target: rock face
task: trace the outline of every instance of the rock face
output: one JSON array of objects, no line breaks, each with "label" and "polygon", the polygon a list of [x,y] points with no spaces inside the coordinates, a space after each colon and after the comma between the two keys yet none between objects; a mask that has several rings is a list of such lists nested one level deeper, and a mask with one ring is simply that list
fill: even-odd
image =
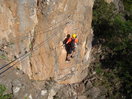
[{"label": "rock face", "polygon": [[123,0],[104,0],[108,3],[114,3],[115,6],[118,12],[123,12],[124,11],[124,7],[122,1]]},{"label": "rock face", "polygon": [[[79,82],[86,77],[87,73],[87,67],[89,66],[90,58],[91,44],[93,36],[91,27],[92,17],[92,9],[94,0],[1,0],[0,3],[0,48],[2,52],[6,57],[7,63],[12,60],[17,59],[11,65],[17,62],[17,65],[13,66],[18,68],[28,75],[30,79],[37,80],[44,80],[48,79],[52,77],[59,83],[72,83]],[[66,54],[65,48],[61,45],[67,34],[71,34],[74,33],[78,34],[79,41],[77,49],[75,58],[73,58],[68,64],[65,60]]]},{"label": "rock face", "polygon": [[114,2],[113,1],[113,0],[104,0],[108,3]]}]

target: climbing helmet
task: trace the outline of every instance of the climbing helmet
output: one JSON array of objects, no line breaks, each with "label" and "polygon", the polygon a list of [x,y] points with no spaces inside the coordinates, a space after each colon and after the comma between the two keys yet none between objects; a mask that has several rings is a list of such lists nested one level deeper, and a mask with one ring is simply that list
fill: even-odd
[{"label": "climbing helmet", "polygon": [[77,37],[76,34],[72,34],[72,38],[76,38]]}]

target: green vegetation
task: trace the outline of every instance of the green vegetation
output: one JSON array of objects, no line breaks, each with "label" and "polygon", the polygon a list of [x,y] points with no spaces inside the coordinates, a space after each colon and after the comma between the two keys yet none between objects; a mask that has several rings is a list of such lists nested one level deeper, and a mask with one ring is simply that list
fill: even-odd
[{"label": "green vegetation", "polygon": [[7,60],[8,60],[8,57],[7,56],[3,54],[4,55],[0,55],[0,59]]},{"label": "green vegetation", "polygon": [[125,10],[127,11],[132,12],[132,0],[122,0],[124,5]]},{"label": "green vegetation", "polygon": [[12,99],[12,94],[5,94],[6,88],[4,85],[0,85],[0,99]]},{"label": "green vegetation", "polygon": [[[132,22],[131,18],[129,18],[125,19],[124,13],[121,13],[121,14],[116,11],[116,9],[113,4],[108,4],[102,0],[96,0],[95,3],[94,7],[93,20],[93,26],[95,37],[94,36],[95,39],[93,43],[95,45],[100,45],[103,47],[101,48],[102,52],[99,56],[97,60],[98,60],[96,64],[97,64],[95,68],[96,71],[98,75],[102,78],[103,78],[103,81],[99,82],[108,88],[108,97],[110,97],[112,99],[116,99],[120,98],[127,99],[131,99],[132,97],[132,60],[132,34]],[[125,9],[130,12],[132,9],[131,10],[132,5],[131,0],[123,0],[123,2],[125,5]],[[103,57],[105,58],[100,58]]]},{"label": "green vegetation", "polygon": [[126,20],[127,19],[130,20],[128,19],[132,20],[132,0],[122,0],[124,5],[125,13]]},{"label": "green vegetation", "polygon": [[24,99],[28,99],[28,96],[25,96]]},{"label": "green vegetation", "polygon": [[33,44],[31,42],[29,45],[30,50],[33,46]]}]

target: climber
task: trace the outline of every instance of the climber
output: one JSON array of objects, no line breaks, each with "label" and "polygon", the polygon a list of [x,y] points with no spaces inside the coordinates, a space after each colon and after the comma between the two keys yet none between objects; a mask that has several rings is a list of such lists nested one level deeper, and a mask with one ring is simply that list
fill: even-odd
[{"label": "climber", "polygon": [[79,42],[78,41],[76,34],[72,34],[72,36],[71,38],[69,34],[68,34],[66,39],[63,41],[66,41],[62,43],[64,44],[65,42],[65,47],[67,52],[66,59],[66,61],[70,61],[70,57],[73,58],[75,54],[75,49],[77,45],[75,45]]}]

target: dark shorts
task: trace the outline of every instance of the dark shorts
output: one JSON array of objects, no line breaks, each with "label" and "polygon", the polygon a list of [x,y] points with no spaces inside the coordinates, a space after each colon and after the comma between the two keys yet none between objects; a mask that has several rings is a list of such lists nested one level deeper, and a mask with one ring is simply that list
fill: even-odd
[{"label": "dark shorts", "polygon": [[75,46],[74,48],[70,48],[70,46],[67,50],[67,54],[72,54],[70,53],[75,52]]}]

